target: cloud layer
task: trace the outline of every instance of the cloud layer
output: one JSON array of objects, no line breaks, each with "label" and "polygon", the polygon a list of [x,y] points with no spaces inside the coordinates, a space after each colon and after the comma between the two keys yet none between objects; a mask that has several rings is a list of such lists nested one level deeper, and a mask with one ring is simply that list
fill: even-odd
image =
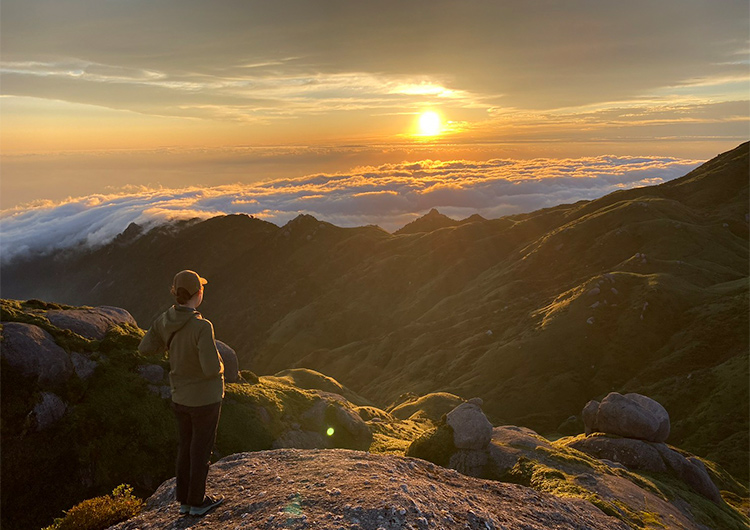
[{"label": "cloud layer", "polygon": [[170,189],[141,188],[122,193],[93,195],[56,202],[49,201],[2,211],[0,215],[0,254],[4,263],[31,253],[46,253],[78,245],[97,246],[109,242],[132,222],[148,227],[178,219],[207,218],[223,214],[244,213],[282,225],[303,212],[344,227],[376,224],[392,232],[434,207],[455,218],[463,218],[475,213],[491,218],[587,199],[593,199],[619,189],[655,184],[681,176],[698,165],[700,161],[676,158],[603,156],[573,159],[546,159],[524,160],[496,159],[480,162],[463,160],[445,161],[424,160],[417,162],[364,167],[340,174],[317,174],[295,179],[283,179],[254,184],[240,184],[198,188]]}]

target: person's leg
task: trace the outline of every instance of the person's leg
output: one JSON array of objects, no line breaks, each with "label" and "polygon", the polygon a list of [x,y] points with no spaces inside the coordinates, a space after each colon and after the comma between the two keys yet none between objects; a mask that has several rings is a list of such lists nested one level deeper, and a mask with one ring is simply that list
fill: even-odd
[{"label": "person's leg", "polygon": [[176,490],[175,494],[176,500],[182,504],[188,504],[188,497],[190,484],[191,468],[190,449],[192,444],[193,422],[189,408],[172,402],[172,407],[177,420],[178,432],[178,449],[176,465]]},{"label": "person's leg", "polygon": [[188,504],[195,506],[201,505],[205,497],[206,481],[219,420],[221,407],[221,402],[209,405],[191,408],[192,424],[192,434],[190,452],[190,483],[188,497]]}]

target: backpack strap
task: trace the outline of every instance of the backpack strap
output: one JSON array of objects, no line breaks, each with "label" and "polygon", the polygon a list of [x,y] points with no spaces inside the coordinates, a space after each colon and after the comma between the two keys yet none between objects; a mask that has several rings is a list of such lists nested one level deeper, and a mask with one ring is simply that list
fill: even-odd
[{"label": "backpack strap", "polygon": [[177,331],[172,332],[172,333],[167,341],[166,345],[166,349],[168,352],[173,338]]},{"label": "backpack strap", "polygon": [[[166,343],[166,351],[169,351],[170,346],[173,339],[176,333],[180,331],[189,321],[190,320],[186,320],[181,327],[176,330],[172,332]],[[201,317],[200,313],[196,310],[194,310],[194,317]]]}]

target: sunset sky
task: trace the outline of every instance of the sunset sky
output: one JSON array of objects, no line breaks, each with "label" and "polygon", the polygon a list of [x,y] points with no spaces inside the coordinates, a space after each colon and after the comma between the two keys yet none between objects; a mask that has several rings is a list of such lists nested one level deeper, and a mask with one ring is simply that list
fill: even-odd
[{"label": "sunset sky", "polygon": [[493,160],[576,159],[583,157],[671,157],[687,168],[738,145],[749,136],[750,67],[748,62],[750,9],[747,0],[515,1],[360,1],[3,0],[1,8],[0,150],[2,154],[1,207],[6,210],[38,200],[62,201],[70,197],[257,183],[322,174],[366,175],[369,170],[423,160],[486,162]]}]

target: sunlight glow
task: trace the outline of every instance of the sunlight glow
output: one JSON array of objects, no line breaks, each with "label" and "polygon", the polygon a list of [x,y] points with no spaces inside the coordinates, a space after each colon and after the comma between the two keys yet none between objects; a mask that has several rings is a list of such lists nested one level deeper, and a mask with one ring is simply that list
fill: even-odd
[{"label": "sunlight glow", "polygon": [[441,117],[435,111],[428,111],[423,113],[422,113],[419,119],[419,130],[421,135],[426,136],[433,136],[440,133],[442,128]]}]

